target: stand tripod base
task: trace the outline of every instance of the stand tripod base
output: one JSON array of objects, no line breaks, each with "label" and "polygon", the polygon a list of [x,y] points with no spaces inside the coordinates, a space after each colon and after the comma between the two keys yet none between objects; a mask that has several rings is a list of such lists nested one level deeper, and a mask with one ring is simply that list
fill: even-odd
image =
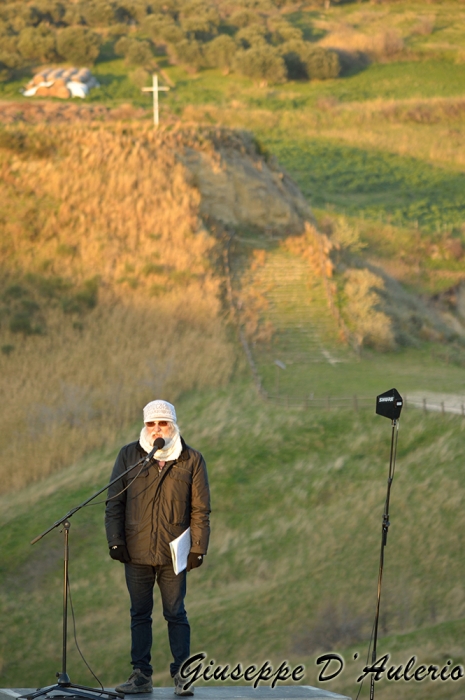
[{"label": "stand tripod base", "polygon": [[70,683],[63,684],[57,683],[57,684],[39,689],[37,691],[19,696],[17,700],[32,700],[42,696],[52,698],[66,697],[84,698],[87,700],[112,700],[124,698],[124,694],[112,691],[97,689]]}]

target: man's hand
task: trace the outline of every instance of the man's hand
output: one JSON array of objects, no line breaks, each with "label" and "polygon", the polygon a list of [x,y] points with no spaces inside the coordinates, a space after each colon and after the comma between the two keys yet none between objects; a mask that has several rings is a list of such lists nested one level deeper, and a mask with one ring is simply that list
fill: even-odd
[{"label": "man's hand", "polygon": [[131,561],[126,545],[117,545],[110,547],[109,552],[111,558],[115,560],[119,561],[123,563],[128,563]]},{"label": "man's hand", "polygon": [[203,561],[203,556],[202,554],[190,552],[188,556],[187,567],[187,571],[188,573],[191,569],[196,568],[202,565]]}]

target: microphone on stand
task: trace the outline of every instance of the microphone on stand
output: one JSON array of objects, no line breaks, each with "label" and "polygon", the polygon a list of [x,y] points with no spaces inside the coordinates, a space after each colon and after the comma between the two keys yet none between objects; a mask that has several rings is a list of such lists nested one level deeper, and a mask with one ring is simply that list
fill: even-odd
[{"label": "microphone on stand", "polygon": [[163,438],[159,437],[157,438],[156,438],[153,444],[153,448],[151,452],[149,453],[145,459],[145,463],[148,463],[154,456],[155,452],[161,449],[165,446],[165,441]]}]

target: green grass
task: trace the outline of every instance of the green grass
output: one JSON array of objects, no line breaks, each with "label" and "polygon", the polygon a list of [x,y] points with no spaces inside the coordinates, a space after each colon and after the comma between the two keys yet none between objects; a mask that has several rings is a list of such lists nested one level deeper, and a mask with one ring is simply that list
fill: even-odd
[{"label": "green grass", "polygon": [[88,98],[91,103],[102,103],[108,106],[113,106],[122,102],[129,102],[135,106],[149,109],[151,105],[150,96],[144,95],[139,87],[134,84],[129,77],[131,69],[127,67],[122,59],[114,59],[97,63],[92,70],[92,72],[100,83],[100,87],[91,90]]},{"label": "green grass", "polygon": [[299,97],[295,102],[270,100],[266,94],[256,96],[250,95],[247,99],[249,106],[273,110],[312,107],[321,98],[332,97],[343,103],[348,102],[364,102],[377,99],[394,100],[417,98],[450,97],[464,95],[465,65],[426,60],[412,62],[404,61],[382,64],[373,64],[353,75],[333,80],[304,83],[290,83],[284,86],[279,86],[279,91],[298,93]]},{"label": "green grass", "polygon": [[[323,400],[327,397],[343,397],[347,399],[354,396],[363,397],[376,396],[394,385],[403,396],[415,391],[430,391],[465,394],[465,380],[462,366],[438,362],[437,351],[433,346],[426,346],[421,349],[404,349],[394,352],[381,354],[365,350],[361,361],[354,358],[348,360],[345,352],[338,353],[337,348],[331,348],[331,354],[337,358],[341,357],[343,361],[333,366],[323,361],[313,364],[288,364],[285,370],[277,370],[273,360],[263,363],[257,353],[260,372],[264,387],[272,396],[279,394],[284,401],[287,397],[292,401],[304,402],[312,393],[315,399]],[[352,408],[353,404],[349,400],[348,407]]]},{"label": "green grass", "polygon": [[[247,381],[238,380],[226,389],[188,394],[176,404],[184,436],[207,456],[212,492],[212,543],[204,568],[190,575],[187,606],[193,629],[192,651],[204,651],[219,664],[278,662],[305,663],[305,684],[317,683],[316,657],[326,648],[325,633],[332,633],[329,649],[347,656],[355,649],[364,659],[375,609],[380,533],[388,463],[391,428],[389,421],[369,413],[306,411],[261,403]],[[379,649],[402,658],[413,648],[439,661],[449,653],[463,663],[464,651],[458,635],[465,617],[463,575],[464,547],[460,533],[464,526],[463,425],[461,418],[429,416],[408,408],[401,418],[397,469],[391,495],[391,524],[384,573]],[[49,479],[1,500],[2,545],[0,596],[3,612],[0,622],[1,686],[29,688],[52,683],[61,658],[61,599],[62,537],[56,529],[32,547],[28,542],[76,503],[82,501],[108,479],[116,449],[96,453]],[[108,558],[102,522],[102,505],[78,512],[73,518],[70,539],[70,580],[80,646],[91,665],[107,687],[128,675],[128,603],[121,566]],[[166,630],[157,601],[154,622],[154,660],[156,685],[169,684]],[[79,659],[70,634],[68,671],[74,683],[94,683]],[[362,664],[348,663],[345,673],[325,688],[354,694],[354,680]],[[138,435],[137,425],[119,439],[124,442]],[[383,698],[396,698],[397,687],[391,684]]]},{"label": "green grass", "polygon": [[273,111],[310,109],[322,98],[332,97],[341,102],[363,102],[378,99],[394,100],[412,98],[452,97],[463,95],[465,78],[465,64],[458,64],[426,60],[422,61],[373,64],[354,75],[326,81],[300,82],[292,81],[283,85],[257,88],[251,81],[234,74],[225,76],[218,70],[203,70],[193,76],[178,68],[170,68],[166,70],[176,83],[176,89],[166,97],[168,104],[191,104],[220,105],[229,100],[239,100],[251,108],[258,108]]},{"label": "green grass", "polygon": [[461,173],[451,173],[446,169],[426,163],[421,160],[380,151],[358,148],[326,139],[298,139],[282,132],[277,134],[263,131],[260,136],[267,149],[276,155],[283,166],[290,172],[304,194],[313,206],[320,208],[334,207],[335,211],[370,218],[388,220],[395,226],[406,226],[418,223],[421,228],[431,233],[446,227],[461,226],[465,213],[465,175]]}]

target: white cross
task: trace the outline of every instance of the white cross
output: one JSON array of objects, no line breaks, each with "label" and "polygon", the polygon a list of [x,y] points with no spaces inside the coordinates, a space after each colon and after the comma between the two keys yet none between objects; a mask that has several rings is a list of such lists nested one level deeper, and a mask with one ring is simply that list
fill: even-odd
[{"label": "white cross", "polygon": [[162,86],[158,86],[158,76],[155,74],[153,74],[153,86],[151,87],[142,88],[142,92],[153,92],[153,100],[154,122],[155,126],[158,126],[159,122],[158,96],[159,91],[167,91],[171,88]]}]

